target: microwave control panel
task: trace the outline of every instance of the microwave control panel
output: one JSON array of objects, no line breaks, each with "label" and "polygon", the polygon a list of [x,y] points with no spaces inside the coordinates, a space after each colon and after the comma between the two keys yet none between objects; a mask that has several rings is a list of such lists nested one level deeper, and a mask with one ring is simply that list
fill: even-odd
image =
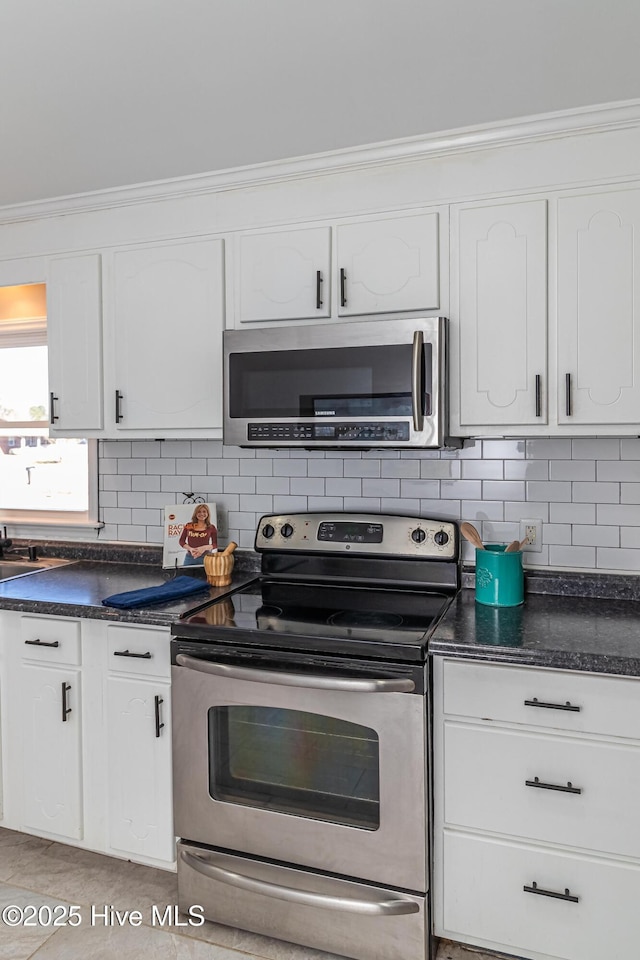
[{"label": "microwave control panel", "polygon": [[373,441],[388,442],[408,441],[410,436],[408,421],[336,422],[319,422],[277,422],[273,423],[257,422],[248,423],[247,440],[255,442],[296,442],[305,441],[339,443],[364,443],[369,444]]}]

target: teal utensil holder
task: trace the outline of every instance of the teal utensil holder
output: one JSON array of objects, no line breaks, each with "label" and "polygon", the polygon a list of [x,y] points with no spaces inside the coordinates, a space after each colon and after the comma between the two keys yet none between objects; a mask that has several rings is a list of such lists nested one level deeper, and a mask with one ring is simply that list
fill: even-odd
[{"label": "teal utensil holder", "polygon": [[524,578],[521,551],[505,553],[507,544],[486,544],[484,550],[476,549],[476,577],[475,596],[478,603],[496,607],[507,607],[521,605],[524,600]]}]

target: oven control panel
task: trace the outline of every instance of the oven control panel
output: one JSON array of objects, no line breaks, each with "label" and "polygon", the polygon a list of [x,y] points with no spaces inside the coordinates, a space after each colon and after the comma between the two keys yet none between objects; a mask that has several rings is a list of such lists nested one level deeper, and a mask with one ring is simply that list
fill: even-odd
[{"label": "oven control panel", "polygon": [[457,525],[451,521],[399,516],[337,513],[332,514],[301,513],[284,515],[270,515],[262,517],[257,529],[255,546],[258,551],[265,552],[271,550],[344,554],[353,553],[427,559],[457,560],[459,555],[459,539]]}]

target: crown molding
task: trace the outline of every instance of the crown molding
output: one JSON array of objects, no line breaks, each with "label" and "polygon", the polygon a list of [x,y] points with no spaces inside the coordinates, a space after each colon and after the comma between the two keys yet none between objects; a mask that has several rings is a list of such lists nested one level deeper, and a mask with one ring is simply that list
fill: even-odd
[{"label": "crown molding", "polygon": [[334,174],[375,167],[384,164],[408,162],[527,142],[588,135],[640,126],[640,99],[572,109],[455,129],[447,131],[297,157],[225,169],[210,173],[192,175],[19,204],[0,207],[0,224],[94,211],[121,206],[252,187],[275,182],[308,178],[322,174]]}]

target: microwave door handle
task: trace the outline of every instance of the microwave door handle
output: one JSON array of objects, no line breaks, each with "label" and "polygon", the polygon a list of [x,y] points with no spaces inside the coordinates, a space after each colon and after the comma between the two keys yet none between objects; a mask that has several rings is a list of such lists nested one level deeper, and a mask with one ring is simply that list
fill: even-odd
[{"label": "microwave door handle", "polygon": [[[414,901],[400,896],[371,901],[320,893],[293,888],[269,881],[260,880],[214,864],[202,857],[183,850],[180,855],[184,863],[204,876],[235,887],[277,899],[305,905],[373,916],[386,916],[410,914],[419,911],[419,905]],[[270,865],[262,864],[264,870]]]},{"label": "microwave door handle", "polygon": [[175,661],[179,666],[216,676],[239,680],[268,683],[275,683],[286,686],[341,691],[382,693],[391,692],[410,693],[415,690],[415,682],[409,678],[350,678],[310,675],[299,675],[270,670],[265,670],[211,662],[182,654],[178,654]]},{"label": "microwave door handle", "polygon": [[423,382],[423,332],[419,330],[414,332],[413,343],[411,384],[412,388],[412,405],[413,427],[414,431],[420,433],[423,429],[423,404],[422,400]]}]

